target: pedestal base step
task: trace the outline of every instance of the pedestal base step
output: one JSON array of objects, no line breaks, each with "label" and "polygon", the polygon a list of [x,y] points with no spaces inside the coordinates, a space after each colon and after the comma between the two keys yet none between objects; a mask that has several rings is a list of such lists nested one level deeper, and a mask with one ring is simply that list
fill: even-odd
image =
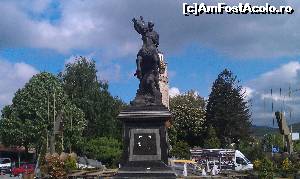
[{"label": "pedestal base step", "polygon": [[167,165],[160,161],[151,161],[153,162],[145,161],[139,162],[129,162],[123,167],[119,170],[117,174],[114,178],[118,178],[116,179],[123,178],[161,178],[172,179],[176,178],[174,171],[172,171],[170,167],[167,166]]},{"label": "pedestal base step", "polygon": [[128,178],[128,179],[139,178],[145,178],[150,179],[154,178],[175,179],[176,177],[174,173],[175,172],[169,171],[160,172],[156,171],[119,171],[116,176],[112,177],[115,179]]}]

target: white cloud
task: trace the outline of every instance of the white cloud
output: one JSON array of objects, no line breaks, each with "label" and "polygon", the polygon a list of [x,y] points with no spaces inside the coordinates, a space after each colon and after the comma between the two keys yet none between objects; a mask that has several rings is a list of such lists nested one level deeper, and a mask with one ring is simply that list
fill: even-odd
[{"label": "white cloud", "polygon": [[[299,29],[300,12],[296,10],[293,15],[203,15],[196,17],[188,17],[181,15],[182,1],[166,0],[143,1],[135,0],[126,1],[100,0],[89,0],[81,1],[75,0],[59,1],[58,10],[53,12],[59,13],[57,19],[53,22],[51,18],[44,19],[40,18],[36,19],[32,17],[31,13],[38,15],[45,13],[52,13],[49,10],[50,6],[53,1],[34,0],[23,3],[19,1],[0,1],[0,10],[5,16],[0,16],[0,26],[5,27],[0,29],[0,47],[26,47],[54,49],[60,52],[67,52],[73,49],[87,49],[91,48],[103,50],[104,56],[110,57],[117,57],[129,55],[134,55],[137,51],[141,42],[138,35],[133,29],[131,19],[135,16],[143,15],[146,20],[151,20],[155,22],[155,28],[160,33],[161,46],[160,48],[169,53],[176,52],[191,43],[206,47],[211,48],[221,53],[240,58],[265,58],[287,56],[295,56],[300,54],[300,33],[296,30]],[[275,6],[286,5],[290,5],[297,10],[300,6],[300,1],[268,1],[242,0],[239,2],[248,2],[253,5],[263,5],[266,1]],[[236,2],[223,0],[228,4],[235,4]],[[213,4],[213,2],[206,0],[207,3]]]},{"label": "white cloud", "polygon": [[112,82],[116,82],[120,81],[122,77],[121,74],[121,66],[118,64],[107,64],[105,65],[99,65],[98,69],[98,76],[100,80],[102,80]]},{"label": "white cloud", "polygon": [[95,55],[95,53],[88,53],[90,54],[82,55],[71,55],[69,58],[65,59],[64,65],[65,63],[65,65],[69,63],[75,63],[77,59],[81,56],[86,58],[86,60],[90,61],[91,59],[92,61]]},{"label": "white cloud", "polygon": [[[280,88],[287,87],[290,85],[295,85],[298,81],[300,67],[300,63],[297,61],[292,61],[288,63],[283,65],[279,68],[265,73],[261,75],[257,78],[249,82],[250,87],[251,86],[257,86],[254,88],[260,88],[264,89],[267,87],[273,86],[273,88]],[[259,84],[259,86],[255,85]]]},{"label": "white cloud", "polygon": [[253,95],[254,91],[255,90],[249,87],[245,86],[244,88],[243,86],[242,92],[243,92],[246,99],[250,99]]},{"label": "white cloud", "polygon": [[[97,74],[98,79],[104,81],[114,82],[118,82],[122,79],[127,77],[126,76],[122,76],[121,73],[121,66],[118,64],[110,62],[112,61],[107,61],[103,60],[102,61],[98,61],[96,64]],[[76,62],[76,61],[80,55],[71,55],[70,57],[65,60],[65,64],[72,63]],[[85,56],[87,60],[93,60],[95,56],[95,53],[90,53],[86,55],[82,55],[84,58]],[[131,74],[130,74],[131,76],[133,75]]]},{"label": "white cloud", "polygon": [[[300,122],[300,93],[299,89],[300,79],[300,62],[296,61],[291,61],[275,69],[265,73],[254,79],[246,83],[246,89],[250,89],[250,97],[252,104],[252,113],[253,123],[257,125],[272,125],[273,118],[275,118],[274,113],[275,111],[280,110],[278,111],[292,112],[292,119],[287,118],[288,123]],[[272,102],[273,104],[273,112],[272,109]],[[270,93],[272,88],[272,94]],[[277,126],[277,124],[274,125]]]},{"label": "white cloud", "polygon": [[38,71],[33,67],[25,63],[11,63],[0,59],[0,87],[1,85],[0,92],[0,106],[1,110],[4,105],[12,104],[11,103],[11,101],[15,92],[20,88],[22,88],[27,81],[34,75],[38,73]]},{"label": "white cloud", "polygon": [[169,96],[172,97],[179,95],[180,95],[180,92],[178,88],[176,87],[171,87],[169,90]]}]

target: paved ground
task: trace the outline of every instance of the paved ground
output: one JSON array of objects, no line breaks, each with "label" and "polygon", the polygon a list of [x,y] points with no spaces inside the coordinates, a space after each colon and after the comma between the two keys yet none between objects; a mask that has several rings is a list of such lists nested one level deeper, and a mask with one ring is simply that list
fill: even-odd
[{"label": "paved ground", "polygon": [[10,175],[6,174],[8,175],[0,175],[0,179],[21,179],[21,177],[10,177]]}]

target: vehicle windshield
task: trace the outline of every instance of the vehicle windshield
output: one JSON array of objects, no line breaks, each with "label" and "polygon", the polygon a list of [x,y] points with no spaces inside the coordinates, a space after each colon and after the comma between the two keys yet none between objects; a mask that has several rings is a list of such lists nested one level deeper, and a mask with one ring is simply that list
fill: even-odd
[{"label": "vehicle windshield", "polygon": [[11,163],[10,159],[0,159],[0,164],[4,164]]},{"label": "vehicle windshield", "polygon": [[248,164],[252,164],[250,163],[252,162],[245,157],[244,158]]}]

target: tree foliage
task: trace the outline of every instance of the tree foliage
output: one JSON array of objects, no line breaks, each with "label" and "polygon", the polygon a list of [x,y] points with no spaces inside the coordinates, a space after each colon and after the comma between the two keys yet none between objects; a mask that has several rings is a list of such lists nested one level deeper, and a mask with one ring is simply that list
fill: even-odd
[{"label": "tree foliage", "polygon": [[[193,91],[189,91],[188,93],[176,96],[170,99],[170,110],[172,114],[173,118],[173,128],[171,128],[172,132],[170,132],[170,138],[178,141],[183,140],[187,142],[191,147],[194,146],[201,145],[202,142],[201,137],[205,128],[203,127],[205,112],[204,108],[205,106],[205,102],[203,98],[198,95]],[[171,141],[171,144],[176,142],[175,141]],[[175,134],[177,136],[171,136]]]},{"label": "tree foliage", "polygon": [[27,149],[30,145],[31,144],[35,144],[39,138],[38,134],[41,132],[39,130],[40,128],[34,125],[32,121],[28,119],[20,120],[14,116],[10,116],[9,118],[4,118],[0,120],[0,129],[1,143],[8,146],[14,145],[15,146],[25,146]]},{"label": "tree foliage", "polygon": [[121,144],[117,139],[105,137],[101,137],[93,139],[87,141],[85,145],[83,146],[86,154],[89,158],[93,158],[98,160],[109,166],[116,166],[121,156],[121,152],[122,152],[121,148]]},{"label": "tree foliage", "polygon": [[256,167],[258,171],[259,178],[267,179],[271,179],[274,178],[274,173],[275,167],[273,162],[269,159],[265,157],[266,158],[264,158],[258,162],[255,163],[258,163],[258,166]]},{"label": "tree foliage", "polygon": [[245,139],[249,137],[250,129],[250,115],[248,102],[245,99],[244,94],[242,90],[242,86],[240,86],[236,76],[234,76],[232,72],[226,69],[219,74],[217,79],[213,82],[212,90],[209,96],[206,113],[206,126],[212,126],[216,131],[218,137],[221,141],[223,148],[233,142],[238,143],[239,140]]},{"label": "tree foliage", "polygon": [[178,141],[177,143],[176,141],[174,145],[173,145],[171,150],[170,153],[171,156],[176,158],[179,159],[190,159],[191,154],[190,152],[190,148],[188,144],[186,142],[182,141]]},{"label": "tree foliage", "polygon": [[123,104],[119,99],[112,97],[108,91],[108,83],[97,80],[97,72],[95,62],[84,57],[79,57],[74,60],[76,61],[66,64],[64,71],[59,75],[63,83],[64,89],[74,104],[83,111],[88,122],[87,127],[84,133],[84,137],[90,137],[94,138],[104,136],[116,136],[121,137],[121,124],[116,118]]},{"label": "tree foliage", "polygon": [[210,126],[207,131],[207,134],[203,144],[204,148],[212,149],[216,148],[220,148],[221,144],[219,139],[216,134],[215,129],[211,126]]},{"label": "tree foliage", "polygon": [[[64,92],[62,85],[58,78],[51,74],[46,72],[43,72],[34,76],[25,84],[24,88],[18,90],[13,98],[11,106],[6,106],[2,112],[2,118],[0,128],[0,134],[4,144],[9,145],[25,146],[26,147],[32,146],[37,147],[45,143],[47,132],[53,131],[53,122],[58,114],[64,114],[63,119],[65,133],[64,136],[66,142],[69,142],[70,147],[70,141],[76,142],[81,135],[85,126],[85,121],[83,112],[69,101],[68,98]],[[14,138],[13,143],[11,138]],[[53,107],[55,102],[55,108]]]},{"label": "tree foliage", "polygon": [[293,145],[293,149],[295,152],[300,153],[300,141],[298,140],[296,141],[294,141]]},{"label": "tree foliage", "polygon": [[281,134],[277,133],[278,134],[266,134],[263,136],[262,143],[264,151],[269,152],[273,151],[272,150],[272,146],[274,147],[278,147],[280,152],[284,152],[284,147],[285,145],[282,139],[283,139],[283,136]]},{"label": "tree foliage", "polygon": [[250,139],[246,140],[244,140],[240,141],[237,149],[241,151],[246,157],[248,159],[251,161],[257,160],[258,159],[262,159],[264,156],[263,146],[261,141],[262,140],[251,137]]}]

